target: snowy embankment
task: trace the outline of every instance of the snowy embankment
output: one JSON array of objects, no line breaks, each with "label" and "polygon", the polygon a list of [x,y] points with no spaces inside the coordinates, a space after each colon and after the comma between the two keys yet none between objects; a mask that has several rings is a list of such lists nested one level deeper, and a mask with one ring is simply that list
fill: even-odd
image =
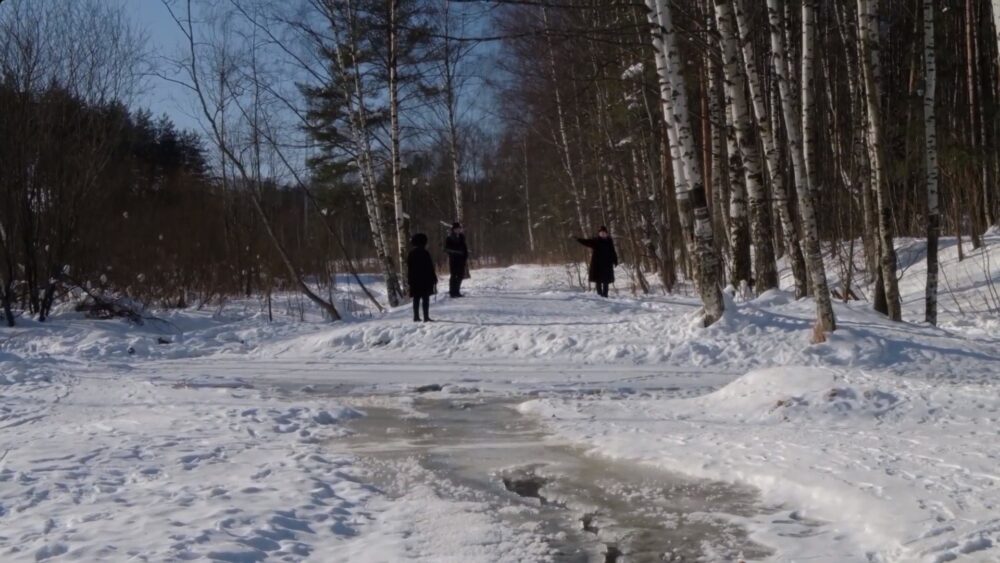
[{"label": "snowy embankment", "polygon": [[[921,326],[924,266],[920,241],[901,241],[905,324],[888,323],[863,303],[837,304],[839,330],[823,344],[811,345],[813,304],[776,291],[746,303],[730,303],[724,319],[709,329],[699,327],[697,302],[690,296],[633,297],[620,292],[607,301],[571,288],[576,273],[559,267],[520,267],[474,271],[467,299],[438,298],[430,310],[437,323],[412,323],[408,306],[373,319],[364,314],[334,325],[317,322],[290,300],[271,324],[255,303],[233,303],[221,311],[166,311],[142,327],[91,321],[65,311],[44,325],[26,320],[0,336],[0,560],[62,560],[177,559],[211,555],[227,560],[300,559],[327,560],[342,552],[362,560],[410,557],[490,561],[500,545],[481,506],[453,506],[420,491],[393,503],[371,487],[341,443],[345,421],[358,412],[297,390],[310,383],[342,383],[345,387],[388,394],[426,383],[444,384],[444,392],[530,394],[539,397],[521,406],[554,432],[588,447],[594,454],[640,461],[690,474],[754,485],[795,518],[829,521],[814,537],[781,537],[762,520],[753,522],[755,539],[777,549],[777,560],[987,561],[1000,559],[1000,332],[993,279],[1000,281],[1000,234],[993,233],[986,252],[970,252],[960,264],[952,240],[942,250],[941,328]],[[433,513],[475,523],[457,537],[434,539]]]}]

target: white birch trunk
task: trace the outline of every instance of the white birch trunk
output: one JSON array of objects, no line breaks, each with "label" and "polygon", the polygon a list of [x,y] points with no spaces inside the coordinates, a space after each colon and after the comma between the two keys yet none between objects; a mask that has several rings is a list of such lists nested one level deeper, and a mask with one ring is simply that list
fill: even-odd
[{"label": "white birch trunk", "polygon": [[745,90],[746,82],[740,68],[740,58],[734,12],[730,0],[715,0],[715,11],[717,23],[723,46],[723,70],[726,78],[727,102],[730,108],[735,127],[736,140],[743,163],[741,172],[745,181],[749,207],[751,241],[754,248],[754,268],[755,288],[758,295],[768,290],[778,288],[778,278],[773,245],[769,204],[763,183],[762,160],[753,133]]},{"label": "white birch trunk", "polygon": [[705,187],[702,178],[700,156],[695,144],[689,116],[686,86],[681,70],[681,60],[670,11],[664,0],[646,0],[654,2],[651,8],[657,15],[658,28],[653,29],[654,37],[659,34],[664,57],[665,82],[671,86],[672,96],[665,102],[673,116],[684,172],[689,183],[688,202],[693,211],[695,246],[692,253],[698,255],[698,287],[704,307],[704,324],[708,326],[721,318],[724,308],[719,281],[719,263],[714,244],[712,223],[705,196]]},{"label": "white birch trunk", "polygon": [[901,320],[900,300],[896,272],[896,260],[891,219],[891,212],[884,173],[885,169],[882,143],[879,76],[877,72],[879,68],[879,46],[877,24],[877,0],[858,0],[858,9],[861,69],[865,84],[865,98],[868,117],[868,145],[872,182],[876,197],[877,217],[879,236],[880,270],[884,286],[888,315],[890,319],[897,321]]},{"label": "white birch trunk", "polygon": [[1000,68],[1000,0],[992,0],[992,17],[994,25],[995,38],[997,42],[997,55],[998,53],[997,64]]},{"label": "white birch trunk", "polygon": [[399,9],[399,0],[389,0],[389,47],[388,68],[390,119],[390,152],[392,181],[394,201],[394,214],[397,243],[397,262],[401,274],[400,279],[401,288],[404,293],[408,291],[407,254],[409,242],[409,220],[404,209],[401,171],[399,105],[398,63],[399,35],[397,27],[397,20]]},{"label": "white birch trunk", "polygon": [[526,138],[522,140],[523,158],[523,171],[524,193],[526,210],[527,230],[530,251],[533,255],[535,251],[535,247],[530,197],[529,184],[528,161],[527,143]]},{"label": "white birch trunk", "polygon": [[[390,306],[396,307],[403,301],[397,273],[389,256],[385,226],[378,198],[371,144],[367,131],[367,112],[364,101],[356,44],[353,39],[349,42],[350,47],[351,67],[347,66],[343,50],[339,47],[340,35],[339,30],[334,29],[334,40],[337,44],[336,53],[349,114],[352,140],[357,148],[357,161],[370,229],[377,257],[382,267],[387,287],[387,295]],[[349,26],[354,18],[352,4],[347,2]],[[353,72],[348,74],[346,68],[354,68]],[[353,86],[354,92],[349,91],[349,84]],[[329,18],[332,23],[336,18]]]},{"label": "white birch trunk", "polygon": [[[730,282],[737,291],[744,285],[749,286],[751,273],[750,242],[750,229],[747,214],[747,193],[742,161],[737,140],[731,102],[727,97],[727,107],[725,121],[726,140],[728,155],[729,199],[729,213],[730,217],[729,232],[731,248],[731,269]],[[720,199],[717,203],[720,207],[725,203]]]},{"label": "white birch trunk", "polygon": [[739,41],[743,48],[743,61],[754,115],[763,147],[773,198],[782,227],[782,237],[795,282],[797,299],[806,296],[808,283],[794,219],[790,211],[787,191],[785,186],[780,154],[775,137],[778,128],[772,128],[763,86],[755,60],[749,28],[745,13],[737,0],[733,0],[737,8],[735,12]]},{"label": "white birch trunk", "polygon": [[[940,226],[940,215],[938,199],[938,180],[939,176],[936,133],[936,71],[934,18],[935,6],[934,0],[923,0],[924,30],[924,120],[925,142],[926,183],[928,211],[927,220],[927,275],[925,297],[925,321],[933,325],[937,325],[938,261],[938,242]],[[1000,0],[994,0],[994,15],[999,12]]]},{"label": "white birch trunk", "polygon": [[[670,102],[672,98],[672,89],[668,80],[662,38],[660,34],[654,31],[652,38],[654,49],[654,59],[657,72],[661,105],[665,121],[674,187],[674,193],[677,201],[679,225],[686,246],[692,247],[694,238],[692,221],[688,211],[691,207],[687,205],[688,197],[688,183],[681,157],[681,152],[674,123],[674,116],[670,108]],[[648,8],[647,17],[652,30],[658,30],[659,24],[655,0],[645,0]]]},{"label": "white birch trunk", "polygon": [[[824,268],[812,195],[805,169],[800,118],[795,111],[792,88],[787,71],[789,67],[785,54],[785,48],[782,36],[782,17],[778,0],[767,0],[770,35],[774,64],[780,93],[782,109],[792,162],[804,238],[804,255],[817,307],[817,319],[819,328],[827,333],[836,330],[836,323]],[[806,12],[813,10],[813,0],[803,0],[803,50],[811,52],[807,57],[812,58],[814,25],[807,25],[805,21],[812,21],[812,16]]]},{"label": "white birch trunk", "polygon": [[814,122],[815,105],[815,31],[816,27],[815,0],[804,0],[802,7],[802,45],[801,68],[801,120],[803,136],[803,152],[806,181],[811,193],[819,190],[817,177],[815,171],[815,161],[816,149],[815,144],[816,134]]},{"label": "white birch trunk", "polygon": [[[732,224],[730,197],[725,185],[728,176],[726,168],[729,164],[726,147],[727,143],[729,112],[723,110],[723,101],[726,97],[721,71],[714,53],[707,52],[705,57],[708,76],[708,108],[709,126],[704,132],[711,137],[709,156],[710,166],[705,166],[710,172],[710,177],[713,221],[716,226],[716,233],[719,237],[723,252],[732,253],[733,249],[731,244]],[[731,255],[730,265],[735,264]],[[730,150],[728,156],[735,154]],[[707,137],[702,143],[708,143]],[[714,29],[714,22],[709,22]]]}]

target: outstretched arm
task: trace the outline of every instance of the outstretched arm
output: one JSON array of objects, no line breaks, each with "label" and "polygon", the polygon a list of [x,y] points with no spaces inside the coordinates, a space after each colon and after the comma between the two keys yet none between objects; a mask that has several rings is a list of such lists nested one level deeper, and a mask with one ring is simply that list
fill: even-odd
[{"label": "outstretched arm", "polygon": [[594,248],[596,245],[596,240],[594,239],[589,239],[579,238],[579,237],[575,239],[581,244],[590,248]]}]

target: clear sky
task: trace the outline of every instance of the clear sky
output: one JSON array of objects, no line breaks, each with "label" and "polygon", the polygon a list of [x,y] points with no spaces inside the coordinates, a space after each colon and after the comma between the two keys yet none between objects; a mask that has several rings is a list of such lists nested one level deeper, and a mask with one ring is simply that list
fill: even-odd
[{"label": "clear sky", "polygon": [[[149,40],[149,49],[156,59],[175,58],[182,47],[183,37],[161,0],[119,0],[133,19],[144,31]],[[138,100],[138,106],[149,108],[155,116],[166,114],[182,129],[193,129],[201,132],[200,126],[194,116],[194,107],[183,88],[153,75],[148,81],[147,87]],[[166,72],[170,65],[158,64],[158,72]]]}]

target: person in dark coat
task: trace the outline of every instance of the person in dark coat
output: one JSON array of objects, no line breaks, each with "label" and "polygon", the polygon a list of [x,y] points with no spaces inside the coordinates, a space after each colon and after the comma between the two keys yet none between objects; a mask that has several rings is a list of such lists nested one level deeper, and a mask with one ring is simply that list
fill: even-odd
[{"label": "person in dark coat", "polygon": [[424,233],[417,233],[412,236],[411,242],[412,246],[407,259],[408,271],[408,282],[410,294],[413,299],[413,313],[415,322],[420,322],[419,309],[422,304],[423,322],[431,322],[429,315],[429,297],[436,292],[436,286],[438,281],[433,260],[426,248],[429,239]]},{"label": "person in dark coat", "polygon": [[613,241],[605,226],[600,226],[597,238],[577,238],[577,241],[593,250],[589,270],[589,281],[595,283],[599,296],[608,297],[610,284],[614,282],[614,269],[618,264],[618,258]]},{"label": "person in dark coat", "polygon": [[448,255],[449,259],[450,275],[449,293],[452,298],[463,297],[460,291],[462,281],[466,278],[468,269],[467,265],[468,253],[463,227],[459,222],[454,222],[451,231],[445,242],[445,251]]}]

